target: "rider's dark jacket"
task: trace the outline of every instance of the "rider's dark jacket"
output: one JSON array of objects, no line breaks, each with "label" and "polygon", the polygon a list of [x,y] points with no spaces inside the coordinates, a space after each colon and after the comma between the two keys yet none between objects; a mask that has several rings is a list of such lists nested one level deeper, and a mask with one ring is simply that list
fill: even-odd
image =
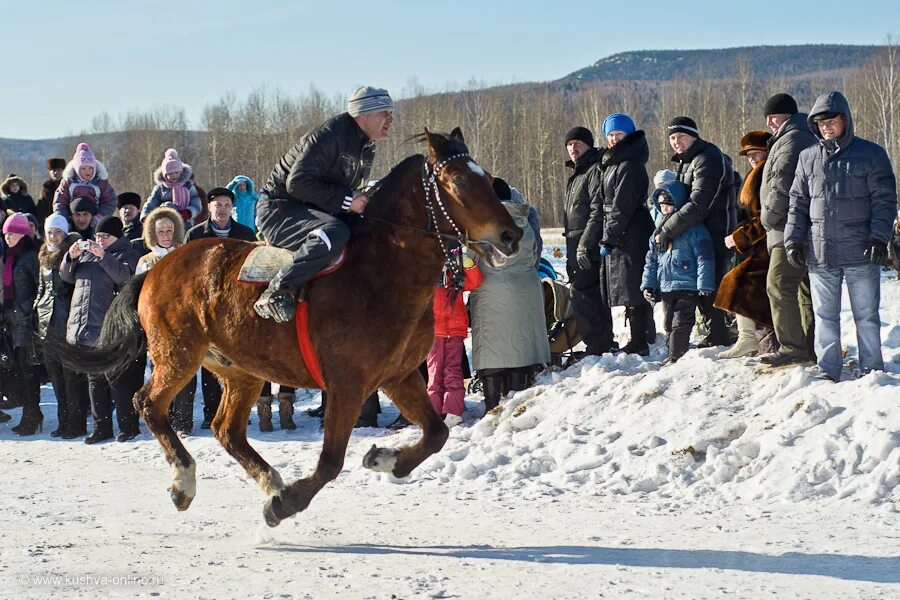
[{"label": "rider's dark jacket", "polygon": [[330,214],[336,214],[349,208],[350,201],[346,199],[368,179],[374,157],[374,144],[348,113],[342,113],[328,120],[324,124],[308,133],[278,161],[264,188],[270,198],[303,202],[313,205]]}]

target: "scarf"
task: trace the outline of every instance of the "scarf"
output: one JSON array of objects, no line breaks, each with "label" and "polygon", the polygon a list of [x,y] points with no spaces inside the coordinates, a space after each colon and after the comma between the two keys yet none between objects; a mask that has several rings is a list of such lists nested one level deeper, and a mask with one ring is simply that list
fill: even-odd
[{"label": "scarf", "polygon": [[7,249],[3,269],[3,298],[5,304],[15,299],[14,280],[13,275],[16,259],[27,250],[25,241],[25,237],[15,246]]},{"label": "scarf", "polygon": [[190,202],[190,194],[187,188],[180,182],[171,183],[164,180],[163,185],[172,190],[172,200],[178,211],[187,209]]},{"label": "scarf", "polygon": [[173,245],[168,248],[164,248],[156,245],[151,246],[151,250],[155,256],[159,259],[174,251],[177,247]]},{"label": "scarf", "polygon": [[210,225],[213,232],[217,237],[227,238],[229,236],[231,229],[231,222],[229,219],[229,223],[227,227],[223,229],[218,227],[214,220],[210,219]]}]

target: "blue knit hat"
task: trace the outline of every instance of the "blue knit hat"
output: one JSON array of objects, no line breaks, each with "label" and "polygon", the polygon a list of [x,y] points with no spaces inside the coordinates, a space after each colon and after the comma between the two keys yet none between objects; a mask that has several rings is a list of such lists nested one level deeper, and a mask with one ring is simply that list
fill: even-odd
[{"label": "blue knit hat", "polygon": [[632,119],[627,115],[619,113],[613,113],[606,117],[602,125],[602,129],[604,136],[605,136],[614,131],[621,131],[628,135],[636,131],[636,127]]}]

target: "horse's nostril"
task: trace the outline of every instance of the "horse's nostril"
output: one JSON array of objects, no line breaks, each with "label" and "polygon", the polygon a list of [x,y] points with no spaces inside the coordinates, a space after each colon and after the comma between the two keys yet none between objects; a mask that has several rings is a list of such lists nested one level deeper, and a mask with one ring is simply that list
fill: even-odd
[{"label": "horse's nostril", "polygon": [[508,246],[512,246],[516,241],[516,237],[511,230],[507,229],[502,232],[500,238],[502,243]]}]

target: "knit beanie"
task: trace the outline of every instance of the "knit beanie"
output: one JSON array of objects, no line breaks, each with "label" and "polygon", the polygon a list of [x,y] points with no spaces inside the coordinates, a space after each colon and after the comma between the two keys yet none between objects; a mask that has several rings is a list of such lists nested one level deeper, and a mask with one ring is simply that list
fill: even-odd
[{"label": "knit beanie", "polygon": [[121,238],[123,233],[123,226],[122,222],[118,217],[110,215],[103,218],[98,224],[95,233],[105,233],[117,238]]},{"label": "knit beanie", "polygon": [[70,213],[83,212],[90,212],[92,215],[97,213],[98,209],[97,203],[92,198],[85,196],[81,196],[73,199],[70,203]]},{"label": "knit beanie", "polygon": [[658,187],[665,182],[670,181],[674,181],[677,177],[675,172],[671,170],[667,169],[658,170],[653,179],[654,187]]},{"label": "knit beanie", "polygon": [[132,205],[138,208],[140,208],[142,202],[142,198],[139,194],[132,192],[124,192],[117,195],[117,208],[120,209],[127,205]]},{"label": "knit beanie", "polygon": [[16,212],[11,215],[4,221],[2,231],[4,234],[13,233],[29,235],[31,231],[28,219],[24,213]]},{"label": "knit beanie", "polygon": [[165,151],[165,154],[161,164],[161,170],[163,175],[183,170],[184,166],[175,149],[170,148]]},{"label": "knit beanie", "polygon": [[83,142],[78,144],[73,159],[73,164],[77,176],[79,169],[83,166],[90,166],[94,168],[96,174],[96,157],[87,144]]},{"label": "knit beanie", "polygon": [[685,116],[677,116],[671,120],[667,128],[667,135],[671,135],[678,132],[685,133],[696,138],[700,138],[700,133],[696,123],[693,119]]},{"label": "knit beanie", "polygon": [[347,112],[353,117],[364,115],[370,113],[386,110],[393,111],[394,105],[389,93],[385,89],[368,86],[361,86],[351,95],[347,105]]},{"label": "knit beanie", "polygon": [[69,233],[69,223],[67,219],[58,213],[53,213],[44,221],[44,230],[46,234],[51,229],[56,228],[61,230],[65,233]]},{"label": "knit beanie", "polygon": [[575,126],[566,133],[564,141],[564,145],[567,145],[570,140],[577,140],[581,141],[590,147],[594,147],[594,138],[590,130],[582,126]]},{"label": "knit beanie", "polygon": [[792,115],[798,113],[798,108],[795,99],[787,93],[778,93],[769,98],[766,102],[764,108],[764,116],[776,114],[785,114]]},{"label": "knit beanie", "polygon": [[614,131],[621,131],[628,135],[634,132],[636,129],[635,125],[632,119],[627,115],[619,113],[613,113],[606,117],[602,125],[603,136],[607,136]]}]

